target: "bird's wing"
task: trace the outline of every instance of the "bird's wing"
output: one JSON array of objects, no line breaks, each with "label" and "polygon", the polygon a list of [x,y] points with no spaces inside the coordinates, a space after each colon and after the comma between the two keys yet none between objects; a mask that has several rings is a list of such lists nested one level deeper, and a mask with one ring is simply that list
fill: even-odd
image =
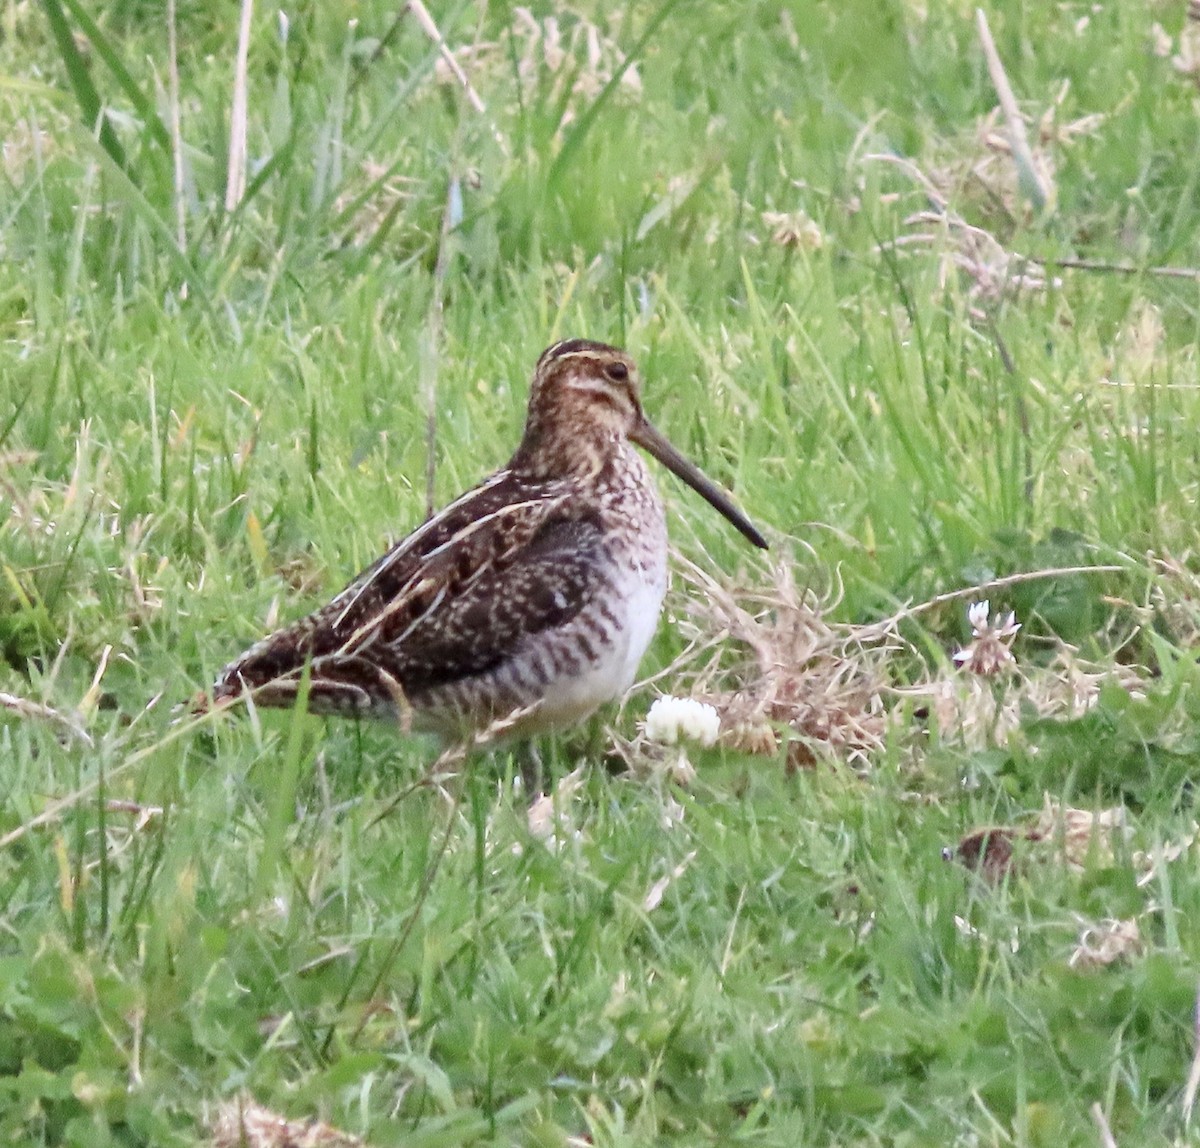
[{"label": "bird's wing", "polygon": [[[536,524],[523,521],[519,539],[498,530],[493,538],[480,541],[489,552],[484,560],[472,563],[467,577],[439,580],[438,562],[431,563],[429,578],[434,596],[428,608],[417,616],[404,612],[395,620],[384,614],[371,638],[410,695],[490,671],[515,654],[523,640],[567,624],[593,598],[603,578],[603,533],[597,521],[572,516],[569,505],[547,507]],[[455,555],[447,552],[446,563],[453,566]]]},{"label": "bird's wing", "polygon": [[568,491],[556,483],[525,489],[517,501],[507,472],[501,472],[445,509],[391,549],[320,610],[262,640],[224,670],[213,691],[217,701],[251,689],[259,705],[292,705],[305,664],[312,663],[309,705],[316,713],[372,709],[367,700],[385,688],[406,695],[482,672],[501,661],[520,636],[563,624],[581,609],[597,585],[602,532],[597,522],[577,516]]}]

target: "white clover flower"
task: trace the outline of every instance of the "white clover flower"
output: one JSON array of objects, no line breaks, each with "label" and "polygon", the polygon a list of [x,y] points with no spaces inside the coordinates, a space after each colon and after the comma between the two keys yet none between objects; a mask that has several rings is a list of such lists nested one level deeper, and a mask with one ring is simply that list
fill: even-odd
[{"label": "white clover flower", "polygon": [[990,599],[971,603],[968,608],[968,620],[972,628],[973,634],[977,637],[987,628],[990,611]]},{"label": "white clover flower", "polygon": [[970,604],[967,613],[973,636],[972,642],[954,655],[954,661],[977,675],[994,675],[1002,669],[1016,662],[1011,650],[1011,644],[1021,625],[1015,622],[1015,612],[999,615],[994,623],[989,622],[990,602],[986,600]]},{"label": "white clover flower", "polygon": [[649,740],[664,745],[677,745],[681,739],[695,741],[706,748],[715,744],[720,728],[719,715],[713,706],[687,698],[679,698],[668,695],[654,700],[644,723],[644,733]]}]

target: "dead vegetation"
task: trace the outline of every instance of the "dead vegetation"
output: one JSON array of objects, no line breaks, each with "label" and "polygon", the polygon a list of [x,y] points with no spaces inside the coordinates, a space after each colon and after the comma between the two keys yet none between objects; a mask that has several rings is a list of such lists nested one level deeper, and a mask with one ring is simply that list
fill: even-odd
[{"label": "dead vegetation", "polygon": [[[943,856],[977,873],[988,885],[999,885],[1013,877],[1033,878],[1040,869],[1061,869],[1077,874],[1094,867],[1131,866],[1138,886],[1142,890],[1154,887],[1162,867],[1187,857],[1193,849],[1200,829],[1195,823],[1177,839],[1161,843],[1151,852],[1129,849],[1134,832],[1129,811],[1122,805],[1093,811],[1064,805],[1047,794],[1036,820],[1023,825],[979,827],[970,831],[954,846],[943,850]],[[1081,971],[1094,971],[1119,962],[1136,960],[1148,950],[1141,927],[1143,920],[1152,922],[1159,914],[1159,906],[1149,897],[1140,912],[1127,918],[1077,919],[1078,934],[1067,960],[1068,967]]]},{"label": "dead vegetation", "polygon": [[1048,285],[1061,283],[1041,263],[1006,247],[1002,236],[1039,213],[1053,213],[1056,197],[1056,173],[1062,154],[1078,141],[1096,135],[1110,114],[1089,113],[1069,119],[1065,115],[1071,85],[1065,80],[1048,104],[1032,114],[1019,107],[980,11],[980,36],[998,96],[998,105],[965,132],[942,142],[924,164],[890,153],[866,154],[863,162],[889,165],[907,177],[921,206],[903,218],[905,233],[882,247],[897,253],[913,249],[935,252],[939,259],[938,291],[959,275],[966,279],[968,310],[978,323],[1006,298],[1042,293]]},{"label": "dead vegetation", "polygon": [[[1007,298],[1043,293],[1049,282],[1058,287],[1062,281],[1050,277],[1040,262],[1008,249],[990,229],[970,221],[954,207],[958,174],[945,171],[929,174],[913,161],[889,154],[864,156],[866,161],[890,164],[908,177],[922,196],[924,207],[905,216],[902,222],[905,232],[879,249],[902,253],[912,249],[935,252],[938,258],[938,290],[940,294],[961,275],[966,283],[969,314],[978,322],[985,320],[990,310]],[[996,189],[1002,204],[1012,193]],[[985,169],[974,172],[976,178],[983,180]]]},{"label": "dead vegetation", "polygon": [[[872,631],[866,640],[862,630],[828,621],[829,597],[796,585],[793,565],[784,559],[774,565],[766,588],[739,589],[720,582],[694,564],[681,559],[680,570],[688,588],[678,627],[690,644],[674,675],[687,683],[689,696],[714,707],[720,718],[721,744],[753,754],[774,756],[782,750],[787,769],[807,767],[828,756],[865,770],[873,753],[882,748],[886,731],[887,656],[896,646],[893,636]],[[739,653],[731,660],[728,653],[732,647]]]},{"label": "dead vegetation", "polygon": [[467,76],[477,88],[489,93],[509,81],[515,71],[522,101],[528,105],[538,88],[547,85],[537,100],[546,107],[562,107],[559,131],[576,119],[580,107],[595,99],[616,74],[620,73],[619,90],[628,98],[640,98],[642,87],[637,64],[630,64],[618,46],[620,14],[613,13],[604,27],[580,15],[564,11],[538,19],[527,6],[515,6],[506,41],[483,41],[455,49],[451,59],[438,59],[434,79],[441,85],[460,85]]},{"label": "dead vegetation", "polygon": [[1029,715],[1067,720],[1081,716],[1095,705],[1106,682],[1116,684],[1135,697],[1142,696],[1146,670],[1117,663],[1101,664],[1085,660],[1069,646],[1060,644],[1047,665],[1013,663],[1001,684],[986,676],[947,670],[932,675],[925,681],[896,687],[899,695],[916,699],[926,707],[940,738],[971,751],[1004,745]]},{"label": "dead vegetation", "polygon": [[[1026,825],[978,827],[965,834],[957,845],[944,851],[944,855],[979,873],[991,883],[997,883],[1024,865],[1059,864],[1074,872],[1081,872],[1090,864],[1113,865],[1117,859],[1118,846],[1127,843],[1131,830],[1127,811],[1122,805],[1095,811],[1066,806],[1046,794],[1042,808],[1035,821]],[[1029,848],[1021,843],[1028,843],[1038,848]]]},{"label": "dead vegetation", "polygon": [[1200,4],[1195,0],[1188,0],[1187,19],[1176,41],[1157,21],[1151,26],[1152,51],[1158,57],[1168,59],[1176,72],[1200,86]]},{"label": "dead vegetation", "polygon": [[1150,555],[1150,560],[1155,573],[1151,594],[1151,606],[1173,643],[1183,648],[1194,648],[1200,645],[1200,575],[1190,568],[1195,559],[1191,556]]},{"label": "dead vegetation", "polygon": [[[1138,666],[1088,661],[1063,642],[1038,664],[1016,658],[1011,647],[1021,626],[1010,611],[989,619],[990,605],[983,595],[1012,583],[1081,572],[1079,567],[1031,572],[945,595],[910,607],[879,623],[857,625],[832,621],[836,592],[797,585],[798,564],[782,557],[748,586],[724,582],[676,553],[676,565],[684,584],[668,609],[688,647],[659,677],[671,683],[672,691],[713,707],[720,719],[720,744],[755,755],[782,756],[789,770],[831,759],[864,771],[884,745],[890,729],[916,711],[927,713],[940,741],[972,751],[1001,745],[1030,713],[1042,718],[1075,719],[1095,705],[1105,684],[1116,684],[1134,697],[1142,696],[1148,671]],[[962,600],[973,635],[968,645],[932,662],[905,637],[905,627],[950,600]],[[617,749],[625,760],[663,756],[645,733]],[[920,728],[897,731],[902,739],[921,735]]]},{"label": "dead vegetation", "polygon": [[243,1096],[224,1103],[219,1107],[212,1122],[212,1148],[365,1148],[365,1142],[358,1137],[343,1132],[319,1120],[291,1120]]},{"label": "dead vegetation", "polygon": [[[628,100],[640,99],[642,87],[638,66],[619,49],[620,14],[610,14],[603,26],[567,9],[539,18],[526,6],[513,7],[510,24],[503,37],[451,47],[423,4],[411,2],[405,10],[438,48],[431,89],[458,91],[490,130],[496,144],[505,155],[511,151],[510,142],[495,124],[511,119],[518,107],[539,106],[556,112],[555,147],[562,144],[564,132],[618,75],[616,96]],[[404,175],[409,156],[365,159],[347,178],[333,205],[346,244],[365,248],[388,230],[423,197],[418,179]],[[469,164],[452,180],[451,199],[460,199],[463,187],[476,191],[483,185],[479,171]]]}]

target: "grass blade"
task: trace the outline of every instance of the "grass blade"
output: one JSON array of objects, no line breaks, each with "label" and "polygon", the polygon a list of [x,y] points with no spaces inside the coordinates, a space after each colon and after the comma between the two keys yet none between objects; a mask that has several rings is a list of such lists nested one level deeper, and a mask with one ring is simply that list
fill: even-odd
[{"label": "grass blade", "polygon": [[161,243],[165,252],[189,287],[189,291],[194,291],[207,310],[211,308],[211,294],[199,271],[188,254],[178,246],[171,225],[164,220],[123,166],[115,161],[109,152],[88,135],[85,145],[93,148],[112,177],[123,198]]},{"label": "grass blade", "polygon": [[648,44],[681,0],[665,0],[650,20],[639,39],[587,109],[581,116],[556,157],[547,178],[547,187],[552,191],[557,188],[602,111],[614,94],[628,70],[641,58]]},{"label": "grass blade", "polygon": [[110,124],[102,112],[102,101],[90,75],[87,64],[75,42],[67,19],[59,0],[42,0],[44,9],[82,115],[85,126],[94,130],[97,126],[100,145],[118,168],[125,172],[128,167],[124,150]]},{"label": "grass blade", "polygon": [[275,780],[254,885],[254,904],[260,904],[266,896],[283,855],[285,838],[288,828],[295,816],[295,799],[300,773],[304,760],[304,731],[307,715],[307,703],[311,679],[310,667],[306,665],[303,672],[289,726],[288,738],[279,773]]},{"label": "grass blade", "polygon": [[[156,144],[169,156],[171,148],[170,135],[161,120],[153,102],[143,91],[126,67],[112,42],[95,21],[87,9],[76,0],[63,0],[96,54],[101,59],[132,106],[136,114]],[[59,0],[44,0],[48,7],[52,4],[57,7]]]}]

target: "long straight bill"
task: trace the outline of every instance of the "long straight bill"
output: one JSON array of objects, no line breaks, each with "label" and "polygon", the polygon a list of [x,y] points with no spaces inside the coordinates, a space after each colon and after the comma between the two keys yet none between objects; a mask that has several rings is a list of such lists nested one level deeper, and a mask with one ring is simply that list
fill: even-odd
[{"label": "long straight bill", "polygon": [[643,448],[653,457],[698,493],[741,532],[749,541],[759,548],[768,549],[768,542],[726,492],[706,476],[700,469],[681,454],[662,434],[643,418],[630,435],[632,441]]}]

